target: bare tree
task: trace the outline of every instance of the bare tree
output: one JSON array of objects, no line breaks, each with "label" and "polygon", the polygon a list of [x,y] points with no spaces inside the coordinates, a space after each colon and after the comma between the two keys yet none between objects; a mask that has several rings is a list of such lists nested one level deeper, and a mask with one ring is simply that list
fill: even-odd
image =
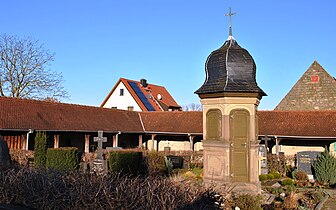
[{"label": "bare tree", "polygon": [[38,41],[30,37],[24,38],[20,38],[16,36],[8,35],[0,35],[0,96],[15,97],[40,99],[53,98],[56,100],[63,98],[68,98],[68,94],[62,85],[63,79],[62,74],[50,70],[49,66],[54,59],[54,55],[44,48],[44,45],[39,43]]},{"label": "bare tree", "polygon": [[183,105],[182,108],[183,111],[202,111],[202,105],[200,104],[190,103],[192,104]]}]

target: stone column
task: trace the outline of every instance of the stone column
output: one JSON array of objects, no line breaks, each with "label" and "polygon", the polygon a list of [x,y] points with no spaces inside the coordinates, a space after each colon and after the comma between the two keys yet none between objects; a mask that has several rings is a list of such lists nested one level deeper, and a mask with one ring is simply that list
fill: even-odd
[{"label": "stone column", "polygon": [[85,144],[84,151],[85,153],[89,153],[89,149],[90,139],[90,135],[85,135]]},{"label": "stone column", "polygon": [[59,148],[59,139],[60,135],[54,135],[54,148]]}]

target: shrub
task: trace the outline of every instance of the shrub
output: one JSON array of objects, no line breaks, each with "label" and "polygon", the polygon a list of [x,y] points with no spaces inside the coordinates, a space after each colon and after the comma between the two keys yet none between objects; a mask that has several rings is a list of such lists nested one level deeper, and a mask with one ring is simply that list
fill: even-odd
[{"label": "shrub", "polygon": [[0,203],[7,204],[14,204],[26,207],[29,209],[107,209],[203,209],[218,209],[223,200],[220,195],[211,189],[207,189],[193,182],[176,182],[158,177],[137,177],[121,176],[117,174],[110,174],[103,176],[88,173],[86,174],[75,172],[59,172],[43,170],[31,170],[27,168],[10,169],[0,172]]},{"label": "shrub", "polygon": [[289,179],[286,179],[282,180],[281,184],[286,186],[289,185],[294,185],[295,182],[291,179],[287,178]]},{"label": "shrub", "polygon": [[305,181],[307,181],[308,180],[308,176],[306,172],[302,171],[298,171],[295,175],[296,180]]},{"label": "shrub", "polygon": [[47,154],[46,167],[49,169],[57,170],[61,171],[68,170],[72,170],[77,169],[79,165],[78,150],[77,148],[73,147],[64,147],[62,148],[50,148],[47,150]]},{"label": "shrub", "polygon": [[285,172],[286,166],[285,168],[286,164],[285,156],[281,154],[278,158],[277,155],[273,154],[268,154],[267,157],[267,161],[268,171],[271,172],[276,171],[282,174],[286,173]]},{"label": "shrub", "polygon": [[327,185],[331,185],[336,184],[336,160],[325,148],[325,151],[319,155],[315,161],[314,160],[313,166],[315,173],[316,179],[322,184]]},{"label": "shrub", "polygon": [[115,173],[130,174],[135,175],[139,174],[140,170],[141,170],[142,158],[142,152],[130,151],[113,151],[109,153],[109,169],[110,171]]},{"label": "shrub", "polygon": [[270,173],[266,175],[268,180],[269,178],[270,180],[273,179],[274,179],[274,178],[273,174],[270,174]]},{"label": "shrub", "polygon": [[280,179],[281,178],[281,174],[277,172],[273,172],[271,173],[275,179]]},{"label": "shrub", "polygon": [[147,173],[150,175],[155,175],[153,176],[159,175],[163,175],[167,173],[167,169],[164,157],[159,155],[159,153],[155,151],[151,151],[147,153],[145,158],[145,162],[147,169]]},{"label": "shrub", "polygon": [[262,204],[262,199],[261,195],[253,196],[255,195],[245,194],[234,194],[232,197],[232,201],[231,205],[233,208],[238,207],[242,210],[262,210],[261,206]]},{"label": "shrub", "polygon": [[46,132],[42,132],[38,131],[36,134],[35,138],[34,153],[34,166],[38,168],[47,166],[46,165],[46,161],[47,147],[47,137]]},{"label": "shrub", "polygon": [[268,180],[267,179],[267,175],[265,174],[260,174],[259,176],[259,180],[262,181]]}]

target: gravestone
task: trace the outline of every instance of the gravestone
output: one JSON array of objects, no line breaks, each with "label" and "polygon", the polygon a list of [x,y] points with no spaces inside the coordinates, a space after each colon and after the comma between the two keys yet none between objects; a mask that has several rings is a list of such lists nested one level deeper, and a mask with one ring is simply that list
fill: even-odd
[{"label": "gravestone", "polygon": [[8,146],[6,142],[4,140],[2,136],[0,136],[0,166],[8,166],[10,163],[10,158]]},{"label": "gravestone", "polygon": [[94,137],[94,142],[98,142],[97,153],[97,157],[93,162],[93,169],[95,172],[102,173],[105,169],[105,161],[102,154],[102,146],[103,142],[107,142],[107,138],[105,137],[103,137],[103,131],[98,131],[98,137]]},{"label": "gravestone", "polygon": [[299,171],[303,171],[307,173],[309,179],[313,179],[313,174],[312,165],[314,161],[320,153],[321,152],[313,151],[303,151],[297,153],[297,170]]}]

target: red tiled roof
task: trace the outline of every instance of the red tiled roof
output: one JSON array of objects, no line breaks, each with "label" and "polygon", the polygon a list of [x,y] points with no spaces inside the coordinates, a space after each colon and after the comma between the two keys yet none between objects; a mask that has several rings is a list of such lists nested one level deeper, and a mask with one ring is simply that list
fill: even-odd
[{"label": "red tiled roof", "polygon": [[[102,130],[108,132],[125,132],[142,133],[146,132],[151,133],[202,134],[203,130],[202,119],[202,112],[136,112],[95,107],[68,104],[15,98],[0,97],[0,130],[26,130],[30,129],[52,131],[73,131],[94,132],[98,130]],[[336,111],[324,110],[326,111],[259,111],[259,135],[297,136],[324,137],[336,137]]]},{"label": "red tiled roof", "polygon": [[259,135],[267,135],[300,136],[323,137],[336,137],[336,110],[314,111],[277,111],[258,111],[259,119]]},{"label": "red tiled roof", "polygon": [[[130,85],[129,82],[135,82],[140,89],[146,97],[149,93],[152,95],[152,99],[148,98],[148,100],[152,106],[153,106],[156,111],[164,111],[160,108],[161,106],[155,101],[158,101],[164,104],[167,108],[170,107],[174,107],[178,108],[180,107],[174,99],[166,89],[165,87],[152,84],[148,84],[146,88],[141,85],[139,81],[131,80],[123,78],[120,78],[118,81],[104,100],[102,104],[101,105],[102,108],[115,90],[119,83],[122,82],[133,97],[136,101],[137,103],[143,111],[148,111],[146,107],[145,107],[143,103],[134,91]],[[160,94],[162,98],[161,100],[158,98],[158,94]],[[165,107],[162,108],[165,109]]]},{"label": "red tiled roof", "polygon": [[30,129],[52,131],[95,131],[100,130],[114,132],[122,131],[127,132],[142,132],[142,127],[137,113],[123,110],[114,110],[102,108],[69,104],[49,102],[33,100],[0,97],[0,130],[26,130]]},{"label": "red tiled roof", "polygon": [[142,112],[140,113],[144,126],[146,132],[152,132],[183,133],[203,134],[202,112],[196,112],[190,111],[192,112]]}]

